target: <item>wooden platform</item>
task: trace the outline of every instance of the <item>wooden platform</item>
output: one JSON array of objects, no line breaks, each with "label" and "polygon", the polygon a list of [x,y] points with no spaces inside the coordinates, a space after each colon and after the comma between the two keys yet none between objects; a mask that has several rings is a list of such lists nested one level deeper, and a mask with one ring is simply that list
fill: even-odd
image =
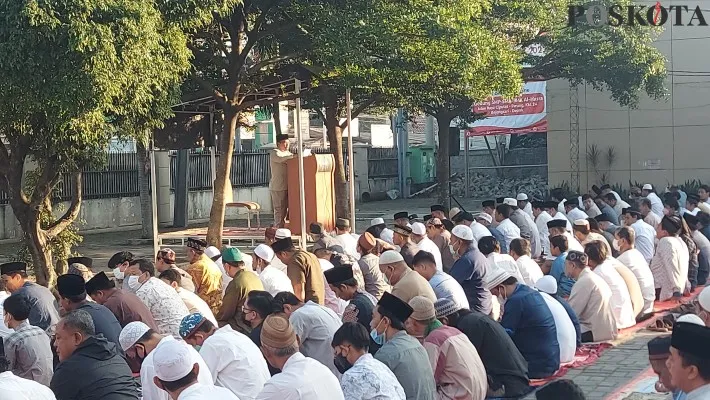
[{"label": "wooden platform", "polygon": [[[251,247],[255,247],[258,243],[263,243],[265,239],[265,228],[227,227],[223,231],[222,238],[224,243],[228,245],[250,243]],[[207,234],[207,227],[201,228],[192,228],[162,232],[158,234],[158,244],[161,248],[166,247],[174,246],[178,244],[184,246],[188,238],[193,237],[205,239]],[[293,236],[295,242],[299,236]]]}]

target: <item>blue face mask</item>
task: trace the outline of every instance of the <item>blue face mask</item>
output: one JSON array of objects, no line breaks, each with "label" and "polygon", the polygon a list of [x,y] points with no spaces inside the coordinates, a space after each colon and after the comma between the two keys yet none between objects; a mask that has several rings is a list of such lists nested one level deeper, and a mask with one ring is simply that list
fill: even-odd
[{"label": "blue face mask", "polygon": [[385,340],[385,336],[384,332],[380,334],[380,333],[377,332],[377,329],[382,321],[381,319],[380,322],[376,327],[371,330],[370,335],[374,343],[375,343],[380,346],[384,345]]}]

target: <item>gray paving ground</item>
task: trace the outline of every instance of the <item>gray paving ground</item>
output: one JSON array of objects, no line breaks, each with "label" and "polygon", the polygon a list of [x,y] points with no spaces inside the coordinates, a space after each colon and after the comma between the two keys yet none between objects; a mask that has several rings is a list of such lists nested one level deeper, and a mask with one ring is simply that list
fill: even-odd
[{"label": "gray paving ground", "polygon": [[[590,400],[602,400],[643,372],[648,366],[646,343],[658,334],[642,331],[615,347],[606,350],[595,364],[581,369],[570,370],[563,378],[572,379],[580,385]],[[126,230],[114,233],[86,234],[83,243],[77,247],[76,252],[93,258],[95,267],[105,267],[110,256],[118,251],[127,250],[141,256],[152,257],[152,245],[148,243],[142,244],[128,244],[130,239],[140,238],[140,230]],[[390,220],[394,212],[407,210],[411,213],[423,215],[428,213],[428,207],[433,201],[429,199],[415,199],[411,200],[399,200],[360,204],[357,208],[358,218],[357,228],[363,230],[370,218],[382,216]],[[0,245],[0,261],[6,260],[17,252],[17,244],[5,243]],[[462,205],[472,211],[479,209],[480,201],[468,201]],[[181,251],[175,247],[178,256],[183,256]],[[527,399],[535,399],[534,394]]]}]

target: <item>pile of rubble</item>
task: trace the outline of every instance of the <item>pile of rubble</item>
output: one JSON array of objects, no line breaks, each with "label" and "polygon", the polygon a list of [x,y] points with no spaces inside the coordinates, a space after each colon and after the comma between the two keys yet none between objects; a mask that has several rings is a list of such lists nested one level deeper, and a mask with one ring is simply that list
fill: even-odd
[{"label": "pile of rubble", "polygon": [[[505,196],[510,196],[520,193],[526,193],[529,197],[542,199],[546,198],[548,191],[548,181],[547,176],[537,175],[531,175],[524,177],[498,178],[488,174],[472,173],[469,177],[469,197],[478,199],[491,198]],[[458,174],[452,178],[451,185],[452,195],[461,197],[465,196],[465,190],[464,177]]]}]

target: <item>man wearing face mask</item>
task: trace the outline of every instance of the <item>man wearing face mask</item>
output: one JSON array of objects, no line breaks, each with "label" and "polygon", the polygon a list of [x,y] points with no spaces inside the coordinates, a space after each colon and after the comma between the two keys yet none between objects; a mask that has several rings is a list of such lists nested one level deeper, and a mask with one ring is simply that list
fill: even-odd
[{"label": "man wearing face mask", "polygon": [[339,371],[343,374],[341,380],[341,387],[351,400],[368,400],[372,399],[391,400],[406,400],[404,390],[391,370],[381,362],[375,359],[369,352],[370,338],[365,327],[355,322],[345,322],[335,333],[331,344],[336,355],[334,362]]},{"label": "man wearing face mask", "polygon": [[216,385],[228,389],[241,400],[254,400],[270,376],[266,361],[258,348],[248,336],[234,330],[228,324],[219,329],[201,314],[195,312],[185,317],[182,321],[180,329],[180,334],[184,341],[198,349],[200,355],[209,369]]},{"label": "man wearing face mask", "polygon": [[374,357],[387,366],[394,374],[403,388],[407,399],[412,400],[433,400],[436,396],[436,387],[433,373],[427,352],[417,339],[407,334],[405,330],[405,322],[412,315],[413,309],[406,303],[397,297],[388,293],[384,293],[373,313],[370,336],[376,343],[382,346]]},{"label": "man wearing face mask", "polygon": [[470,228],[464,225],[459,225],[453,228],[451,239],[450,250],[458,259],[451,268],[449,274],[461,285],[465,292],[471,309],[481,312],[487,315],[491,313],[491,293],[484,287],[483,282],[488,266],[488,261],[484,255],[479,251],[474,242],[473,234]]},{"label": "man wearing face mask", "polygon": [[128,289],[127,282],[124,278],[125,278],[125,271],[129,266],[131,262],[134,258],[134,256],[131,252],[123,251],[115,254],[109,259],[108,264],[108,268],[111,269],[115,279],[119,285],[122,285],[123,289]]},{"label": "man wearing face mask", "polygon": [[293,288],[289,279],[286,273],[270,265],[275,256],[273,250],[267,244],[259,244],[254,250],[254,269],[262,283],[265,291],[269,292],[273,296],[282,291],[293,292]]},{"label": "man wearing face mask", "polygon": [[380,270],[389,284],[393,285],[391,293],[404,301],[408,301],[415,296],[423,295],[435,302],[436,296],[427,280],[409,267],[404,260],[401,254],[395,251],[389,250],[380,255],[379,266]]},{"label": "man wearing face mask", "polygon": [[178,294],[173,288],[154,276],[155,270],[153,263],[145,259],[133,260],[126,272],[128,284],[131,290],[135,292],[137,297],[144,303],[153,316],[157,326],[157,331],[162,334],[178,336],[179,332],[179,326],[183,317],[189,314],[189,310]]},{"label": "man wearing face mask", "polygon": [[[177,340],[171,335],[162,335],[151,329],[145,324],[141,322],[132,322],[123,328],[119,337],[120,346],[127,353],[132,351],[136,353],[138,358],[142,360],[140,371],[140,379],[143,384],[142,389],[142,400],[171,400],[170,395],[165,391],[152,384],[156,375],[156,371],[153,359],[154,351],[159,347],[169,342]],[[198,382],[204,385],[214,385],[214,381],[210,370],[202,358],[196,350],[190,346],[191,362],[199,364]]]},{"label": "man wearing face mask", "polygon": [[542,295],[534,289],[520,283],[506,271],[501,269],[488,270],[486,285],[493,295],[498,296],[500,303],[504,306],[504,310],[501,324],[506,330],[528,363],[530,379],[546,378],[554,374],[560,368],[560,350],[554,318]]}]

